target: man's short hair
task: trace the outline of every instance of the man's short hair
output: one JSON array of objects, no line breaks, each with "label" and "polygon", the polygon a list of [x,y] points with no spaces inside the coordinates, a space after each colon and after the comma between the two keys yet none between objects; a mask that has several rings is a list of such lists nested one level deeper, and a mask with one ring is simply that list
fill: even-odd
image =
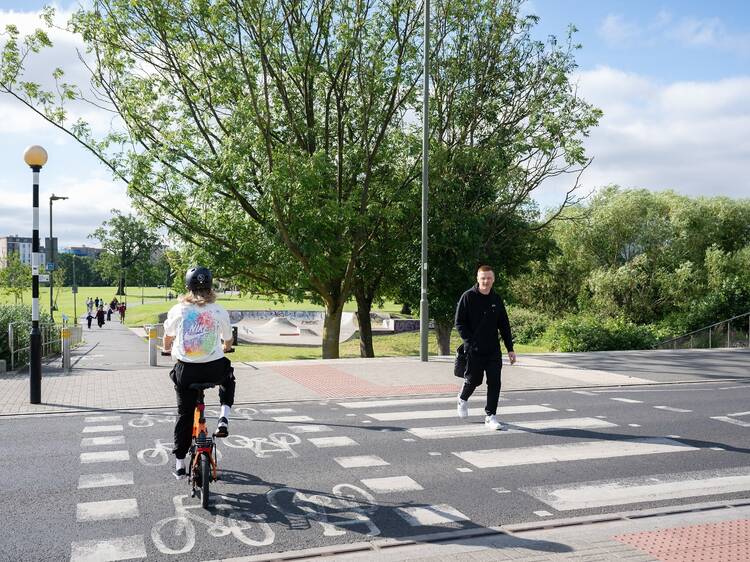
[{"label": "man's short hair", "polygon": [[491,266],[487,265],[482,265],[477,269],[477,273],[484,272],[494,272]]}]

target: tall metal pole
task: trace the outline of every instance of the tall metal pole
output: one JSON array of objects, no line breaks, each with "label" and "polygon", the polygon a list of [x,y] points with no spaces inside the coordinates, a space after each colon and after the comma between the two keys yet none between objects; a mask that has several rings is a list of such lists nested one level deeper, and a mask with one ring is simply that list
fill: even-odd
[{"label": "tall metal pole", "polygon": [[430,0],[425,0],[424,9],[423,93],[423,131],[422,154],[422,204],[421,237],[421,287],[420,310],[420,359],[424,362],[428,361],[429,310],[427,289],[428,277],[428,196],[429,181],[428,174],[429,168],[428,164],[429,154],[429,54],[430,50],[429,33],[430,11]]},{"label": "tall metal pole", "polygon": [[73,273],[72,271],[73,277],[73,295],[74,317],[74,325],[77,325],[77,292],[76,269],[76,255],[72,253],[73,259],[73,267],[72,265]]},{"label": "tall metal pole", "polygon": [[[50,198],[49,203],[49,248],[46,249],[47,259],[47,263],[53,263],[54,265],[55,259],[53,249],[53,231],[52,210],[54,193]],[[50,320],[54,322],[53,313],[53,271],[46,268],[49,275],[49,306]]]}]

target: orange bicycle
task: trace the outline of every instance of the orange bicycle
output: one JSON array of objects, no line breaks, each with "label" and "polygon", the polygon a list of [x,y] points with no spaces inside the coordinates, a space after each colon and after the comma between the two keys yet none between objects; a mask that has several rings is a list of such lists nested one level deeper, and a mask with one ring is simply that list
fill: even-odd
[{"label": "orange bicycle", "polygon": [[189,388],[199,391],[194,416],[192,442],[189,451],[189,461],[187,465],[187,471],[188,481],[191,487],[191,497],[195,497],[199,492],[201,497],[201,506],[206,509],[209,504],[209,484],[217,480],[216,446],[213,437],[208,431],[204,414],[205,407],[204,398],[204,390],[216,386],[216,383],[193,383]]}]

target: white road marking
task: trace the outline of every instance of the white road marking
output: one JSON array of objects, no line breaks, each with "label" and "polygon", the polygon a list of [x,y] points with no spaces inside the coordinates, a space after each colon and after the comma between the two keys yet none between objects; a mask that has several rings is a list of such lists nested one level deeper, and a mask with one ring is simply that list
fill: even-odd
[{"label": "white road marking", "polygon": [[106,540],[92,540],[73,542],[71,545],[71,557],[70,562],[105,562],[141,558],[147,558],[147,553],[143,536],[137,535],[135,536],[122,537]]},{"label": "white road marking", "polygon": [[[456,410],[454,408],[446,410],[420,410],[396,412],[370,413],[366,415],[379,421],[412,420],[420,419],[447,418],[456,417]],[[500,407],[498,413],[500,417],[517,414],[535,413],[556,411],[555,409],[539,405],[520,405],[514,406]],[[484,408],[469,408],[469,415],[485,417]]]},{"label": "white road marking", "polygon": [[548,445],[529,447],[452,452],[452,454],[466,462],[480,468],[489,468],[593,459],[602,459],[652,454],[697,451],[699,448],[686,445],[680,442],[663,438],[640,438],[631,440],[577,442],[558,445]]},{"label": "white road marking", "polygon": [[750,467],[643,476],[623,479],[580,482],[565,487],[547,486],[521,488],[522,491],[560,511],[597,508],[611,506],[685,498],[745,492],[750,488]]},{"label": "white road marking", "polygon": [[442,426],[409,428],[408,432],[422,439],[436,439],[453,438],[482,435],[499,435],[528,432],[558,430],[585,429],[612,427],[617,427],[617,424],[593,418],[570,418],[568,419],[560,419],[544,420],[509,423],[505,423],[506,429],[502,432],[491,432],[483,425],[477,424]]},{"label": "white road marking", "polygon": [[385,466],[390,464],[378,456],[374,455],[363,455],[361,456],[335,457],[334,461],[344,468],[354,468],[378,466]]},{"label": "white road marking", "polygon": [[82,432],[85,433],[114,432],[117,431],[123,431],[123,425],[102,425],[100,426],[87,426],[83,428]]},{"label": "white road marking", "polygon": [[433,456],[442,456],[442,453],[440,452],[429,452],[428,455]]},{"label": "white road marking", "polygon": [[332,431],[331,428],[325,425],[292,425],[288,426],[291,431],[303,433],[308,433],[323,432]]},{"label": "white road marking", "polygon": [[118,435],[116,436],[106,436],[86,438],[82,438],[81,447],[101,446],[110,445],[125,445],[125,435]]},{"label": "white road marking", "polygon": [[269,409],[261,409],[260,412],[266,414],[273,414],[290,413],[294,412],[294,409],[290,408],[271,408]]},{"label": "white road marking", "polygon": [[84,453],[80,453],[80,462],[83,464],[88,464],[102,462],[120,462],[129,461],[130,458],[128,450],[117,450],[113,451],[104,451]]},{"label": "white road marking", "polygon": [[372,422],[372,420],[361,420],[361,423],[366,424],[371,424]]},{"label": "white road marking", "polygon": [[668,406],[654,406],[655,409],[658,409],[666,411],[684,413],[689,413],[693,410],[677,408]]},{"label": "white road marking", "polygon": [[454,395],[451,397],[421,398],[417,399],[395,399],[383,400],[361,401],[339,403],[340,406],[351,409],[362,409],[371,408],[390,407],[409,406],[425,404],[435,404],[446,403],[455,404],[457,399]]},{"label": "white road marking", "polygon": [[91,416],[85,417],[85,423],[107,423],[112,422],[121,421],[121,416],[117,415],[110,416]]},{"label": "white road marking", "polygon": [[632,399],[626,398],[615,397],[609,399],[611,400],[626,403],[634,404],[638,404],[643,403],[643,401]]},{"label": "white road marking", "polygon": [[396,512],[411,526],[427,526],[458,522],[469,521],[468,517],[463,514],[454,508],[446,504],[440,504],[423,507],[408,507],[396,508]]},{"label": "white road marking", "polygon": [[407,442],[415,442],[415,439],[409,438],[403,438],[402,441]]},{"label": "white road marking", "polygon": [[552,513],[551,513],[547,511],[541,510],[539,511],[534,511],[533,513],[539,517],[547,517],[552,516]]},{"label": "white road marking", "polygon": [[499,487],[495,488],[492,488],[492,490],[500,494],[511,493],[511,490],[506,489],[504,488]]},{"label": "white road marking", "polygon": [[417,491],[425,489],[421,485],[408,476],[391,477],[364,479],[361,480],[362,483],[376,493],[390,493],[412,491]]},{"label": "white road marking", "polygon": [[596,396],[596,394],[592,392],[586,391],[572,391],[572,393],[574,393],[587,396]]},{"label": "white road marking", "polygon": [[318,448],[342,447],[345,446],[356,446],[359,444],[352,439],[346,436],[340,436],[336,437],[309,438],[308,441]]},{"label": "white road marking", "polygon": [[750,415],[750,411],[746,411],[744,412],[732,413],[728,414],[728,416],[739,417]]},{"label": "white road marking", "polygon": [[711,417],[710,419],[721,421],[743,427],[750,427],[750,422],[743,421],[725,416],[717,416],[715,417]]},{"label": "white road marking", "polygon": [[298,422],[303,422],[314,421],[312,417],[302,415],[300,416],[281,416],[272,418],[276,421],[281,422],[287,422],[291,423]]},{"label": "white road marking", "polygon": [[133,472],[120,472],[117,473],[84,474],[79,477],[78,489],[82,489],[106,487],[133,485],[134,483]]},{"label": "white road marking", "polygon": [[457,471],[464,473],[474,472],[473,471],[473,470],[467,467],[459,467],[458,466]]},{"label": "white road marking", "polygon": [[631,423],[633,424],[628,424],[629,427],[641,427],[641,425],[639,424]]},{"label": "white road marking", "polygon": [[77,504],[76,513],[76,520],[79,522],[134,518],[140,516],[136,499],[122,499],[120,500],[111,500],[81,503]]}]

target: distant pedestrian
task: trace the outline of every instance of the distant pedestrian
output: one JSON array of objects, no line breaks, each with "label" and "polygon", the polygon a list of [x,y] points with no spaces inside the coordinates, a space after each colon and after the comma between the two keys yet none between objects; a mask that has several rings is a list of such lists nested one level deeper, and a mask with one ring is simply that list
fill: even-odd
[{"label": "distant pedestrian", "polygon": [[110,305],[107,309],[107,321],[110,322],[111,322],[111,318],[113,310],[113,307]]},{"label": "distant pedestrian", "polygon": [[96,307],[97,311],[99,309],[100,301],[98,297],[94,300],[95,309]]},{"label": "distant pedestrian", "polygon": [[501,369],[502,363],[498,332],[502,338],[507,350],[511,365],[516,362],[516,355],[513,350],[513,340],[508,316],[502,298],[491,289],[495,279],[493,269],[488,266],[481,266],[477,272],[477,284],[462,295],[456,308],[455,325],[463,343],[464,350],[467,354],[467,366],[462,390],[458,397],[457,411],[459,418],[466,418],[468,414],[468,400],[476,388],[480,385],[486,372],[487,387],[485,424],[489,429],[496,430],[501,429],[501,425],[496,416],[501,384]]},{"label": "distant pedestrian", "polygon": [[91,310],[89,310],[86,317],[87,322],[88,326],[88,329],[91,329],[92,321],[94,317]]},{"label": "distant pedestrian", "polygon": [[119,310],[120,318],[121,323],[124,323],[125,316],[126,310],[126,305],[123,301],[123,303],[121,303],[118,310]]},{"label": "distant pedestrian", "polygon": [[88,297],[86,301],[87,310],[89,314],[93,313],[94,303],[90,296]]},{"label": "distant pedestrian", "polygon": [[100,328],[105,324],[105,313],[102,306],[100,306],[97,311],[96,316],[98,324]]}]

